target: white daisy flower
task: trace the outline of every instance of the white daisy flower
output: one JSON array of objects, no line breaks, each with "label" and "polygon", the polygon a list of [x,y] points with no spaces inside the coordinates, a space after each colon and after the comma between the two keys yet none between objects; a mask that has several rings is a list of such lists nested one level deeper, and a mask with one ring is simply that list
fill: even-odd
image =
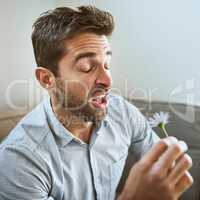
[{"label": "white daisy flower", "polygon": [[168,137],[167,130],[166,132],[165,126],[168,122],[169,124],[169,113],[165,112],[167,113],[163,112],[158,112],[160,113],[155,113],[152,118],[151,116],[148,121],[151,127],[160,127],[163,131],[166,137]]}]

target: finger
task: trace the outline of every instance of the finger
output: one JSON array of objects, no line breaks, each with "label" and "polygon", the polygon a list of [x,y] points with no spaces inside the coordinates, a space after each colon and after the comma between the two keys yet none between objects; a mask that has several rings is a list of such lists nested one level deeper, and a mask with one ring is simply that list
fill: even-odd
[{"label": "finger", "polygon": [[168,172],[168,170],[172,168],[173,165],[175,160],[176,160],[187,151],[188,148],[185,142],[181,141],[176,142],[178,143],[173,144],[170,146],[169,147],[163,154],[158,161],[158,163],[157,163],[161,169],[162,168],[166,172]]},{"label": "finger", "polygon": [[175,137],[171,136],[168,137],[163,139],[163,140],[167,145],[168,147],[172,145],[177,143],[178,141],[179,140]]},{"label": "finger", "polygon": [[170,172],[169,177],[168,175],[169,182],[174,182],[172,183],[177,184],[179,181],[183,176],[186,171],[192,167],[192,161],[191,157],[187,154],[184,154],[184,155],[180,157],[180,158],[176,163],[176,164],[172,170]]},{"label": "finger", "polygon": [[184,192],[192,185],[194,181],[192,177],[188,171],[186,171],[182,177],[176,185],[175,187],[175,191],[178,195],[179,193],[179,196]]},{"label": "finger", "polygon": [[168,147],[169,146],[177,142],[177,139],[174,137],[169,137],[164,139],[163,139],[158,142],[158,143],[154,145],[152,149],[146,154],[143,157],[140,161],[142,164],[143,162],[146,167],[151,167],[161,156],[166,150]]}]

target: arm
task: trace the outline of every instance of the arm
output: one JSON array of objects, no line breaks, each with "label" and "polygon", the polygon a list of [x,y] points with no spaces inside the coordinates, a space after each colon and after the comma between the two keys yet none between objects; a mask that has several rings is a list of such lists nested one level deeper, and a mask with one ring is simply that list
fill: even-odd
[{"label": "arm", "polygon": [[9,200],[17,199],[24,200],[30,199],[39,200],[53,200],[53,198],[48,196],[50,188],[50,179],[46,169],[47,169],[44,163],[40,158],[36,156],[24,146],[20,147],[12,145],[5,147],[1,146],[0,151],[0,186],[1,184],[0,191],[0,199]]},{"label": "arm", "polygon": [[132,152],[133,156],[137,158],[138,161],[146,152],[148,152],[153,146],[153,145],[157,143],[160,139],[152,129],[146,119],[139,110],[132,105],[128,103],[129,105],[129,121],[130,131],[132,136],[130,150]]}]

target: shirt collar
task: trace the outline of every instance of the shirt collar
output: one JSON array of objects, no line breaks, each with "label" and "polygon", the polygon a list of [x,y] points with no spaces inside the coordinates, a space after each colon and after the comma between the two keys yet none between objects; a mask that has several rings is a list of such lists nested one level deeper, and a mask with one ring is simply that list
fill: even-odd
[{"label": "shirt collar", "polygon": [[47,115],[47,120],[48,118],[49,125],[51,129],[59,139],[59,141],[61,144],[61,146],[63,146],[71,142],[74,138],[74,137],[71,132],[67,130],[56,117],[52,109],[51,104],[50,97],[48,97],[45,102],[44,104]]},{"label": "shirt collar", "polygon": [[[85,144],[84,142],[83,142],[79,139],[74,136],[70,131],[65,128],[62,124],[56,117],[54,113],[51,105],[51,101],[49,95],[44,102],[44,104],[45,110],[47,114],[47,118],[49,123],[49,125],[51,129],[59,139],[59,142],[62,147],[66,145],[72,141],[73,140],[74,140],[80,143]],[[105,126],[105,128],[108,124],[109,118],[108,113],[105,118],[93,132],[94,134],[95,132],[98,136],[100,134],[100,130],[102,126]]]}]

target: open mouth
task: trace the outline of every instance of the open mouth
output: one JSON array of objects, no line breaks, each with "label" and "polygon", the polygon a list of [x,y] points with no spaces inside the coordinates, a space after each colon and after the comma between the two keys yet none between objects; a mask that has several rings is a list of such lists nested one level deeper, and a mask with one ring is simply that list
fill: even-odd
[{"label": "open mouth", "polygon": [[89,101],[95,108],[98,108],[103,109],[107,107],[108,102],[107,98],[108,94],[104,94],[102,95],[96,96],[91,98]]}]

